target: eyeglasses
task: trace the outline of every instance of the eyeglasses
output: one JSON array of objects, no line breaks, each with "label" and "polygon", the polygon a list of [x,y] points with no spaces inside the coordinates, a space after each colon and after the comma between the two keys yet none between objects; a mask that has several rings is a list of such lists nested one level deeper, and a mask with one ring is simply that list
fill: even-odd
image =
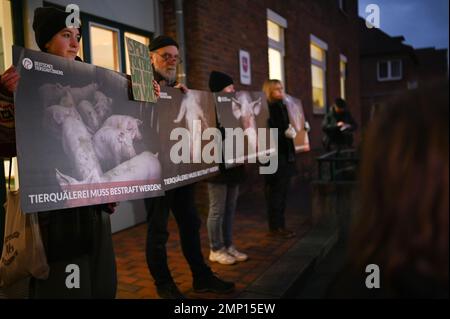
[{"label": "eyeglasses", "polygon": [[162,55],[156,52],[152,52],[152,53],[157,55],[161,57],[164,61],[165,62],[169,62],[167,61],[175,59],[177,64],[179,64],[183,63],[183,62],[180,56],[173,56],[167,53],[166,53]]}]

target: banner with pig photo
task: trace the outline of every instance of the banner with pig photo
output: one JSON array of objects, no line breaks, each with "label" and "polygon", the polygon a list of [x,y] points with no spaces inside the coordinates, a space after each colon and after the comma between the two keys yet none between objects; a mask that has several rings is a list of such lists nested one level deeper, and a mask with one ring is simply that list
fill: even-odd
[{"label": "banner with pig photo", "polygon": [[285,102],[289,115],[290,123],[294,128],[297,134],[294,140],[295,149],[297,153],[310,151],[310,144],[309,140],[308,133],[305,128],[305,117],[303,107],[301,100],[293,97],[287,94],[284,101]]},{"label": "banner with pig photo", "polygon": [[224,151],[225,168],[230,168],[246,162],[255,163],[263,158],[271,155],[276,152],[276,147],[275,142],[268,126],[269,112],[266,98],[262,92],[253,92],[242,91],[234,93],[219,93],[215,95],[218,119],[220,125],[225,132]]},{"label": "banner with pig photo", "polygon": [[68,60],[55,56],[14,46],[14,60],[21,77],[15,99],[16,133],[21,193],[21,204],[24,212],[35,212],[153,197],[163,194],[161,182],[161,165],[157,155],[159,151],[149,138],[151,130],[145,119],[155,105],[130,101],[129,80],[125,75],[87,64]]},{"label": "banner with pig photo", "polygon": [[156,112],[151,118],[157,119],[156,132],[160,138],[160,158],[163,168],[163,186],[165,191],[190,184],[209,177],[219,171],[219,158],[220,154],[218,150],[220,141],[220,133],[216,128],[214,101],[213,95],[208,92],[192,90],[185,94],[178,89],[164,88],[157,105]]}]

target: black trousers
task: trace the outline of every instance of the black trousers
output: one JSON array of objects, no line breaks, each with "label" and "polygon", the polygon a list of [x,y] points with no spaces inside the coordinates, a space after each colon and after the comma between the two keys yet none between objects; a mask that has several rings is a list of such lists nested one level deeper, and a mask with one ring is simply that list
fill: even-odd
[{"label": "black trousers", "polygon": [[169,236],[168,227],[169,210],[171,210],[176,220],[178,226],[182,250],[185,257],[188,262],[194,278],[193,279],[212,274],[211,270],[204,261],[201,249],[200,234],[200,228],[201,222],[198,216],[194,200],[194,185],[189,185],[184,187],[176,189],[166,192],[165,196],[146,200],[145,202],[148,215],[148,225],[146,255],[148,267],[156,285],[159,286],[173,281],[168,265],[166,247]]},{"label": "black trousers", "polygon": [[271,231],[274,231],[281,228],[285,228],[285,214],[287,195],[289,188],[290,180],[290,176],[286,174],[274,174],[266,177],[265,193],[267,205],[268,224]]}]

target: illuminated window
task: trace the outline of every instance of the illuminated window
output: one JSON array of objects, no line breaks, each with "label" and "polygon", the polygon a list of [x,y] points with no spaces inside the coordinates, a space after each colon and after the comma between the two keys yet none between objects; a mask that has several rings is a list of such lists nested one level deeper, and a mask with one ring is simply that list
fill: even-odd
[{"label": "illuminated window", "polygon": [[343,55],[341,55],[340,58],[340,94],[342,99],[346,99],[346,88],[347,68],[347,58]]},{"label": "illuminated window", "polygon": [[[125,32],[125,39],[128,38],[130,38],[147,46],[147,48],[150,43],[150,39],[147,37],[139,35],[133,33]],[[131,70],[130,66],[128,50],[127,49],[127,44],[125,40],[125,45],[126,51],[125,49],[126,59],[126,70],[127,74],[131,74]]]},{"label": "illuminated window", "polygon": [[310,53],[311,51],[311,63],[312,85],[313,108],[314,114],[324,114],[326,111],[327,96],[326,93],[327,89],[326,74],[326,61],[327,63],[326,54],[328,49],[328,45],[324,42],[311,34]]},{"label": "illuminated window", "polygon": [[92,64],[106,68],[112,70],[119,72],[121,71],[121,64],[119,48],[119,34],[118,30],[103,26],[91,23],[90,28],[91,59]]},{"label": "illuminated window", "polygon": [[10,1],[0,0],[0,73],[3,73],[12,63],[12,52],[11,48],[13,44],[13,31],[12,24],[11,3]]},{"label": "illuminated window", "polygon": [[268,45],[269,77],[271,79],[275,79],[279,80],[284,83],[284,62],[285,50],[284,35],[284,31],[287,27],[287,21],[283,18],[268,8],[267,13],[268,17],[267,24]]}]

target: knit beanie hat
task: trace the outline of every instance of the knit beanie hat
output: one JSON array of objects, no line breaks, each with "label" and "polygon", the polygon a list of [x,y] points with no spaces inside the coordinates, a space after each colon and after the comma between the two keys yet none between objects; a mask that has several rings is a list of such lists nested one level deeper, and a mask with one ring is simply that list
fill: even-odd
[{"label": "knit beanie hat", "polygon": [[220,92],[225,88],[230,85],[234,84],[233,79],[229,76],[227,74],[216,71],[214,71],[210,73],[209,86],[211,92]]},{"label": "knit beanie hat", "polygon": [[[68,27],[66,23],[66,19],[71,13],[52,7],[42,7],[36,9],[34,13],[33,29],[35,33],[36,42],[41,50],[46,53],[45,45],[52,39],[55,34]],[[81,36],[81,31],[79,28],[80,34]]]},{"label": "knit beanie hat", "polygon": [[178,44],[175,40],[170,37],[162,35],[152,40],[149,46],[149,50],[151,51],[155,51],[161,48],[169,46],[174,46],[178,48],[176,49],[179,49],[179,45]]}]

